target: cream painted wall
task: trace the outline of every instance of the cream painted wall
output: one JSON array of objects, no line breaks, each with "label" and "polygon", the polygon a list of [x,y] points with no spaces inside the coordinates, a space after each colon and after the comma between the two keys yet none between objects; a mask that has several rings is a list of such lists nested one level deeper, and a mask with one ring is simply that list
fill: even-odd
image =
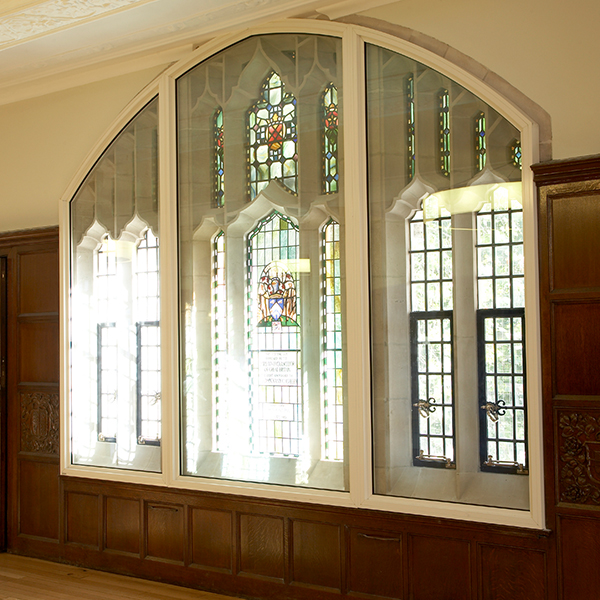
[{"label": "cream painted wall", "polygon": [[362,15],[383,19],[426,34],[451,46],[476,60],[505,79],[548,112],[552,118],[553,141],[553,159],[600,153],[600,77],[598,67],[600,56],[600,2],[596,0],[577,0],[569,2],[553,0],[403,0],[396,3],[361,13]]},{"label": "cream painted wall", "polygon": [[58,225],[59,200],[84,159],[129,101],[166,67],[157,67],[0,107],[0,231]]}]

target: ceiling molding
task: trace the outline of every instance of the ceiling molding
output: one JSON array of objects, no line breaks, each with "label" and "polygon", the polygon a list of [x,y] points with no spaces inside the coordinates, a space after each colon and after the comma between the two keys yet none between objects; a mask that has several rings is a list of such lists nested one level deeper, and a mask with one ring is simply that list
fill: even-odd
[{"label": "ceiling molding", "polygon": [[333,20],[353,14],[359,13],[399,1],[397,0],[370,0],[369,2],[365,2],[365,0],[344,0],[331,4],[326,4],[325,6],[317,8],[317,12],[326,15],[329,19]]}]

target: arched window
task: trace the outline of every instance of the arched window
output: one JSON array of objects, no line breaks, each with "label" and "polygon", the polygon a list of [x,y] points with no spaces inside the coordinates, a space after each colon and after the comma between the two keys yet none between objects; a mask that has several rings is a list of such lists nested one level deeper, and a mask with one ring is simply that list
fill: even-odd
[{"label": "arched window", "polygon": [[[444,514],[440,504],[487,521],[497,506],[502,522],[518,522],[542,496],[529,479],[540,475],[540,453],[527,428],[535,420],[539,363],[535,350],[535,283],[525,265],[534,265],[532,231],[533,201],[521,169],[531,158],[534,123],[481,86],[482,98],[447,75],[440,57],[429,56],[436,69],[402,54],[409,47],[380,34],[387,47],[373,45],[363,28],[335,23],[329,36],[320,21],[311,32],[231,37],[216,54],[205,49],[161,75],[161,123],[156,98],[141,104],[100,156],[70,200],[70,309],[66,322],[72,344],[67,392],[72,402],[68,467],[95,466],[145,472],[158,483],[219,491],[219,484],[235,491],[367,507]],[[158,186],[164,195],[159,215]]]}]

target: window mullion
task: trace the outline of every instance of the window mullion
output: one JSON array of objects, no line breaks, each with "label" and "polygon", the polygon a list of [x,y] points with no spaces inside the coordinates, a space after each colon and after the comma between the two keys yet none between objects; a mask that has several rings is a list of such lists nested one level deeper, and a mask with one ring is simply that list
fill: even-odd
[{"label": "window mullion", "polygon": [[348,444],[350,492],[353,503],[359,505],[372,495],[371,460],[371,415],[370,394],[369,325],[368,241],[366,155],[366,112],[365,89],[364,43],[354,29],[348,29],[343,38],[343,89],[351,92],[344,95],[342,130],[345,157],[342,187],[346,206],[345,257],[346,264],[353,267],[347,269],[345,296],[346,300],[348,405]]}]

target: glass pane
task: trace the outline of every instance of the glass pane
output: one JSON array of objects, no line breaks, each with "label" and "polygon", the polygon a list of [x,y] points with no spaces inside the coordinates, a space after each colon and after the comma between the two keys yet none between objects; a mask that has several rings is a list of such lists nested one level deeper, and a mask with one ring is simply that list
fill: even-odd
[{"label": "glass pane", "polygon": [[[347,488],[344,280],[344,210],[338,171],[343,161],[342,148],[337,143],[341,122],[341,41],[319,36],[273,35],[250,38],[205,61],[177,80],[178,116],[180,308],[183,474],[196,476],[340,490]],[[222,204],[215,203],[210,165],[211,150],[220,138],[226,145]],[[222,139],[209,126],[216,109],[221,111]],[[314,158],[321,139],[321,161]]]},{"label": "glass pane", "polygon": [[135,117],[100,158],[71,202],[72,272],[71,302],[72,328],[71,379],[72,425],[71,456],[74,464],[159,472],[161,468],[161,389],[157,142],[157,101],[153,100]]}]

